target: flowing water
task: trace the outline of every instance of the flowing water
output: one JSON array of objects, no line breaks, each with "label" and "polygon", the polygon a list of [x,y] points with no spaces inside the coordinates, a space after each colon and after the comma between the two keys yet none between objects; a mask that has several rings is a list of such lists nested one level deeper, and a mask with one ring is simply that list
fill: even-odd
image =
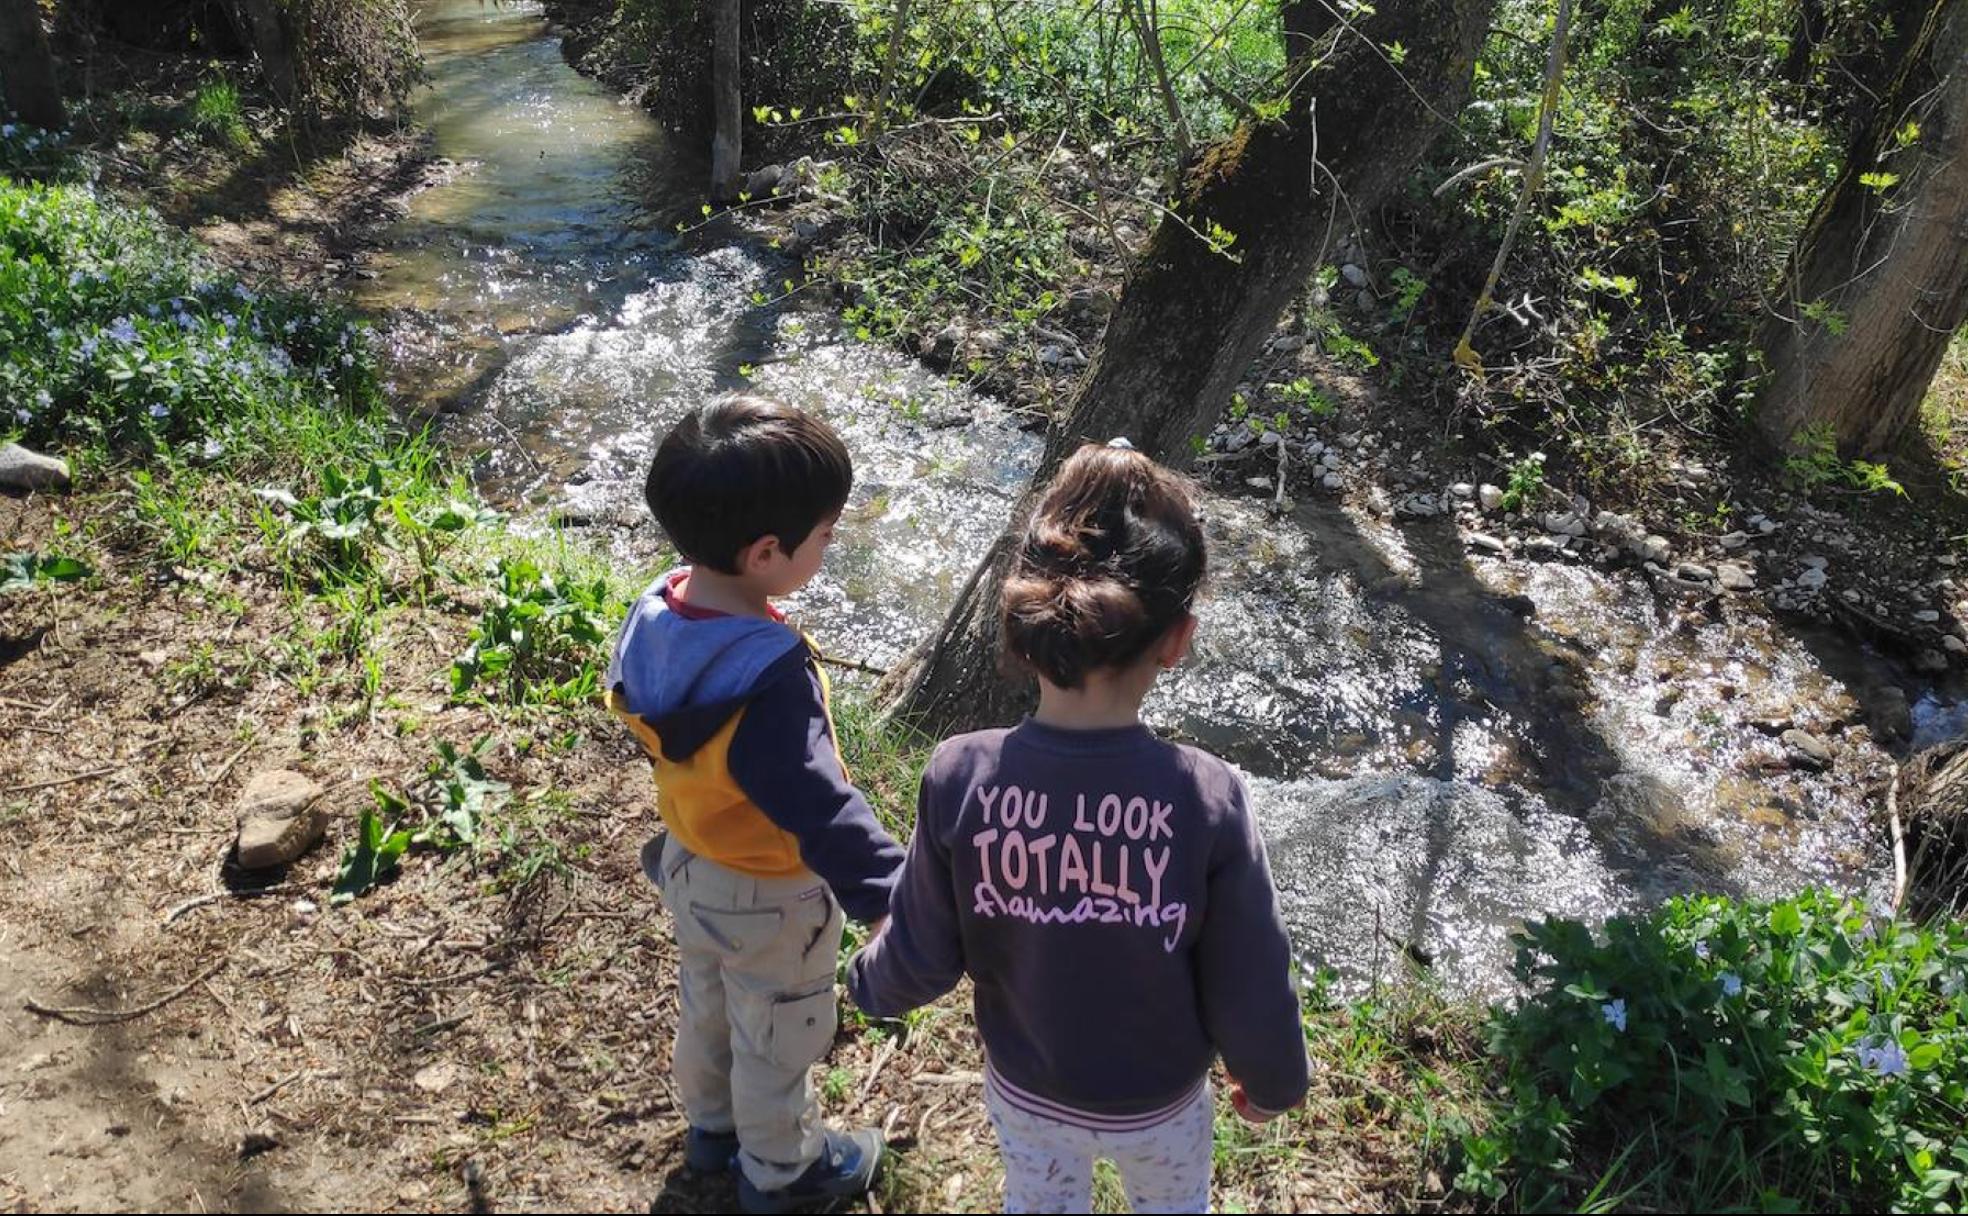
[{"label": "flowing water", "polygon": [[[1392,522],[1322,504],[1275,520],[1252,501],[1214,495],[1206,507],[1217,568],[1195,659],[1155,693],[1153,721],[1231,758],[1246,771],[1302,953],[1354,980],[1394,971],[1403,952],[1427,956],[1453,988],[1493,989],[1506,972],[1509,928],[1531,914],[1599,917],[1691,890],[1768,895],[1813,882],[1874,891],[1885,868],[1860,781],[1886,762],[1868,743],[1846,748],[1827,776],[1785,770],[1770,724],[1789,719],[1831,734],[1859,718],[1855,695],[1877,666],[1835,638],[1785,632],[1765,621],[1664,609],[1637,579],[1558,563],[1507,566],[1471,560],[1446,520]],[[427,0],[419,17],[433,82],[418,104],[440,154],[459,163],[452,181],[421,194],[383,252],[363,303],[384,318],[398,394],[442,413],[449,441],[474,453],[488,495],[587,528],[629,564],[649,561],[657,540],[638,520],[641,471],[661,430],[711,393],[748,384],[828,416],[856,454],[857,488],[825,573],[790,606],[831,651],[882,666],[934,625],[1003,521],[1038,449],[1003,407],[882,348],[855,343],[826,312],[778,300],[792,267],[759,243],[673,233],[697,209],[705,168],[641,112],[566,66],[535,5]],[[1931,697],[1917,707],[1923,731],[1958,728],[1961,708]]]}]

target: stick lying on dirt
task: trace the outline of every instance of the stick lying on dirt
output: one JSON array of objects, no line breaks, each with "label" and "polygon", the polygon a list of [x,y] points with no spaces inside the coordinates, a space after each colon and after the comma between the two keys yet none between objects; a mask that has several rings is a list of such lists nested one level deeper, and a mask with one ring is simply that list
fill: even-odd
[{"label": "stick lying on dirt", "polygon": [[169,925],[193,909],[232,899],[245,899],[286,893],[300,888],[294,883],[281,883],[269,887],[215,892],[188,900],[171,908],[163,919],[163,924]]},{"label": "stick lying on dirt", "polygon": [[170,1003],[215,975],[230,963],[228,959],[219,962],[181,986],[146,1004],[126,1010],[104,1010],[85,1007],[56,1007],[44,1005],[31,999],[24,1003],[25,1010],[35,1014],[79,1026],[93,1026],[125,1022],[155,1011]]}]

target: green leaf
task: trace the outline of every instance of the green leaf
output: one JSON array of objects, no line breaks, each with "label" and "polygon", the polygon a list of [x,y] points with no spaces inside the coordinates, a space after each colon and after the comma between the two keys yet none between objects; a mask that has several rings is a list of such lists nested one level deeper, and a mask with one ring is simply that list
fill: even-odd
[{"label": "green leaf", "polygon": [[376,805],[364,809],[358,825],[357,840],[344,854],[331,896],[331,904],[347,903],[368,890],[396,869],[398,861],[411,843],[413,833],[402,829],[385,832],[378,809],[399,815],[409,810],[406,803],[377,784],[371,788]]}]

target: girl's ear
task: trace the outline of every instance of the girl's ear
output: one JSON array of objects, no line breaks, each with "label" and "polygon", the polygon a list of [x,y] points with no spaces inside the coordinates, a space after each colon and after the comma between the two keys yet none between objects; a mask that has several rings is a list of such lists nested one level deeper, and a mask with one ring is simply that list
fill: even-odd
[{"label": "girl's ear", "polygon": [[1166,632],[1157,649],[1157,661],[1163,669],[1172,669],[1180,664],[1189,654],[1199,624],[1198,619],[1193,613],[1185,613],[1183,617]]}]

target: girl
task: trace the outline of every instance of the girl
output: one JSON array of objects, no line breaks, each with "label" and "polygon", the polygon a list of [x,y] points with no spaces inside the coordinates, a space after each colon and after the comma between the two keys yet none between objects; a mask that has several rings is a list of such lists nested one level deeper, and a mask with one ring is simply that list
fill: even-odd
[{"label": "girl", "polygon": [[850,964],[849,991],[868,1014],[891,1017],[935,1000],[969,974],[987,1059],[985,1098],[1005,1163],[1007,1212],[1088,1211],[1094,1159],[1114,1159],[1136,1212],[1205,1212],[1209,1195],[1212,1113],[1207,1073],[1219,1053],[1231,1076],[1233,1109],[1258,1123],[1298,1104],[1307,1089],[1307,1061],[1287,942],[1263,848],[1236,773],[1213,755],[1163,741],[1139,721],[1140,706],[1158,674],[1186,657],[1198,623],[1191,610],[1205,571],[1205,544],[1186,482],[1119,442],[1082,448],[1060,469],[1031,521],[1001,595],[1004,647],[1039,677],[1039,709],[1019,727],[957,736],[938,747],[922,779],[915,835],[882,931]]}]

